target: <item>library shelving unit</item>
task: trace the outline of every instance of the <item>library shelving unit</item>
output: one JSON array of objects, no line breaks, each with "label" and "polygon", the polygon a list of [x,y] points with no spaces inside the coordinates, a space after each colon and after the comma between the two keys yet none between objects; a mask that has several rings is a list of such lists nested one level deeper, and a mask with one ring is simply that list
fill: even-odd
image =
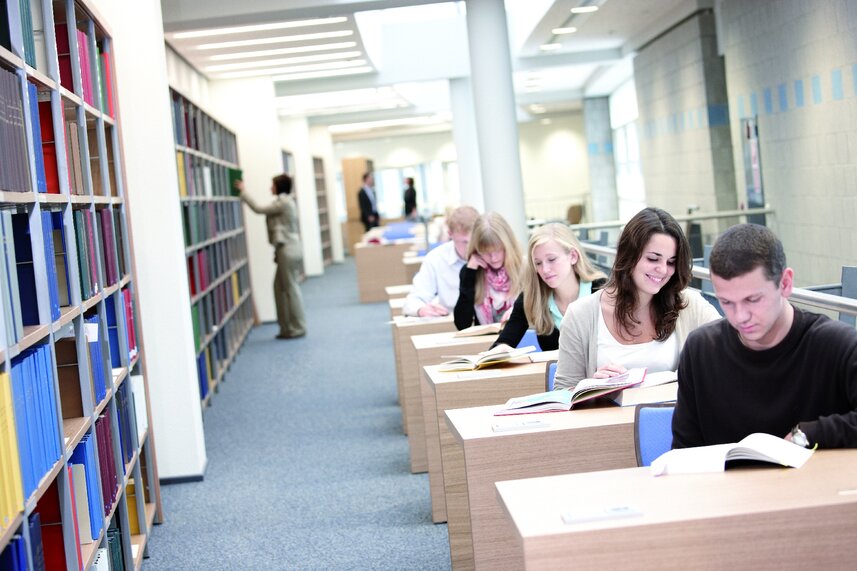
[{"label": "library shelving unit", "polygon": [[140,569],[153,524],[163,520],[145,368],[145,356],[136,309],[137,297],[120,141],[110,29],[88,0],[0,0],[0,271],[0,562],[14,569],[92,569],[109,563],[112,569]]},{"label": "library shelving unit", "polygon": [[231,185],[239,170],[236,136],[177,90],[171,87],[172,112],[188,275],[191,297],[191,307],[200,394],[203,407],[207,405],[255,322],[242,206],[238,197],[233,195]]},{"label": "library shelving unit", "polygon": [[331,234],[328,208],[326,183],[323,159],[317,157],[313,157],[313,163],[315,182],[319,220],[319,224],[323,261],[324,265],[326,266],[332,263],[333,259]]},{"label": "library shelving unit", "polygon": [[354,256],[354,244],[359,243],[365,231],[364,227],[361,221],[358,194],[363,184],[363,175],[367,172],[374,172],[374,164],[372,160],[364,157],[350,157],[342,160],[342,179],[346,200],[347,219],[343,224],[343,232],[344,246],[347,252]]}]

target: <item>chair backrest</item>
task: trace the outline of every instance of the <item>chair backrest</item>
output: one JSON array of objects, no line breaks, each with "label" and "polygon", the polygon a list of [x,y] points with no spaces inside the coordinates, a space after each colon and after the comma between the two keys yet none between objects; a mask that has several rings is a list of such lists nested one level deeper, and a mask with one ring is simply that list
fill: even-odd
[{"label": "chair backrest", "polygon": [[547,362],[546,372],[545,377],[545,392],[552,391],[554,388],[554,379],[556,371],[557,364],[557,360],[552,360]]},{"label": "chair backrest", "polygon": [[521,339],[516,348],[520,348],[528,346],[532,346],[536,347],[536,351],[542,351],[536,334],[533,329],[527,329],[524,335]]},{"label": "chair backrest", "polygon": [[670,450],[672,443],[672,420],[675,403],[654,403],[637,405],[635,411],[634,429],[637,466],[649,466],[653,460],[665,452]]}]

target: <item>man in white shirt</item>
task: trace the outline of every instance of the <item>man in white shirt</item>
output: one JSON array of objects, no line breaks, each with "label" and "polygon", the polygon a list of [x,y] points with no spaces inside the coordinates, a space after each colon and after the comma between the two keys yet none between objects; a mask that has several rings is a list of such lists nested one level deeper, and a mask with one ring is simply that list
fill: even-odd
[{"label": "man in white shirt", "polygon": [[471,232],[479,214],[472,206],[460,206],[451,212],[447,219],[447,226],[450,240],[427,253],[418,272],[413,279],[413,287],[406,299],[403,309],[403,315],[424,317],[435,316],[446,316],[451,312],[457,302],[459,291],[459,276],[461,268],[466,262],[466,254]]}]

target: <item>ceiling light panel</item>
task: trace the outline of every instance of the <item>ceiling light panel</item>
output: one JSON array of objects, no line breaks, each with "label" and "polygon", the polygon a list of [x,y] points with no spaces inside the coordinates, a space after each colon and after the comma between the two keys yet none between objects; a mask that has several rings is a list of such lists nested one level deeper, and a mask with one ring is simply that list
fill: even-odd
[{"label": "ceiling light panel", "polygon": [[260,58],[299,53],[305,53],[317,51],[328,51],[340,49],[349,49],[357,46],[357,42],[351,41],[347,42],[338,42],[289,47],[265,50],[260,50],[221,54],[216,54],[209,57],[210,61],[228,61],[240,59]]},{"label": "ceiling light panel", "polygon": [[319,54],[262,60],[247,62],[230,63],[207,66],[205,70],[210,72],[271,67],[320,61],[345,60],[361,56],[363,52],[357,51],[348,51],[346,52],[339,52]]},{"label": "ceiling light panel", "polygon": [[337,30],[337,31],[270,37],[231,41],[208,43],[199,45],[196,49],[201,50],[212,50],[275,44],[307,41],[314,40],[346,37],[355,35],[353,30]]},{"label": "ceiling light panel", "polygon": [[237,34],[250,34],[265,31],[340,24],[344,23],[348,21],[348,17],[332,17],[330,18],[321,18],[306,20],[290,21],[253,25],[229,27],[173,33],[168,36],[175,39],[183,39],[207,37],[213,37]]},{"label": "ceiling light panel", "polygon": [[313,79],[342,76],[356,75],[370,73],[375,71],[373,67],[369,66],[356,67],[356,68],[299,73],[295,73],[283,75],[279,75],[272,77],[272,81],[289,81]]},{"label": "ceiling light panel", "polygon": [[219,79],[234,79],[270,75],[291,74],[295,73],[337,69],[344,68],[365,66],[368,62],[364,59],[358,59],[354,60],[329,62],[283,67],[269,68],[258,70],[249,70],[228,72],[216,74],[215,77]]}]

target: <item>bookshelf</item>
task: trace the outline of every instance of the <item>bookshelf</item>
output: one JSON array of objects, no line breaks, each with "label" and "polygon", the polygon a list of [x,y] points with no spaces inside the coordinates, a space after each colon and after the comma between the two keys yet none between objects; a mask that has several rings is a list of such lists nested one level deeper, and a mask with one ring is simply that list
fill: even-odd
[{"label": "bookshelf", "polygon": [[113,568],[140,569],[153,525],[163,519],[140,324],[121,155],[111,36],[108,28],[88,0],[0,0],[0,257],[0,556],[23,561],[21,569],[89,569],[97,559],[112,561]]},{"label": "bookshelf", "polygon": [[191,297],[191,307],[200,394],[203,407],[207,405],[255,322],[242,207],[239,198],[231,193],[230,172],[239,169],[236,136],[177,90],[171,87],[170,93],[179,182],[179,190],[185,241],[185,253]]},{"label": "bookshelf", "polygon": [[333,256],[331,232],[324,164],[323,159],[318,157],[312,157],[313,164],[319,221],[319,225],[323,262],[325,266],[331,264],[333,260]]}]

